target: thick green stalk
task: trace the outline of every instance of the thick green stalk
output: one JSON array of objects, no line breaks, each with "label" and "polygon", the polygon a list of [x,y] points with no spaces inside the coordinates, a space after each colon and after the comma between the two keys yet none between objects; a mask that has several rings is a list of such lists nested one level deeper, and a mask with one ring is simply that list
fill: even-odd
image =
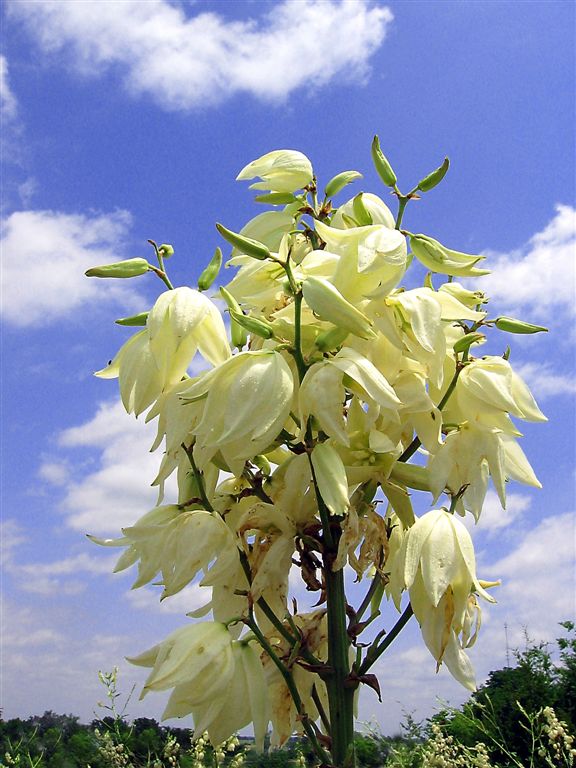
[{"label": "thick green stalk", "polygon": [[346,598],[344,587],[344,572],[342,568],[335,572],[331,568],[331,556],[325,559],[324,571],[326,590],[328,631],[328,662],[329,672],[325,680],[328,696],[332,743],[331,748],[333,766],[340,768],[354,765],[353,745],[354,731],[354,717],[353,713],[354,689],[350,684],[349,642],[347,632]]}]

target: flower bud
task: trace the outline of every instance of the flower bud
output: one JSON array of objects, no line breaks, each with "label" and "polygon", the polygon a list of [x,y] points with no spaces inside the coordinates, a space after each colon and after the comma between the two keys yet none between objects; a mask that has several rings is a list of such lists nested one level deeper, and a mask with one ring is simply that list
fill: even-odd
[{"label": "flower bud", "polygon": [[372,143],[371,152],[374,165],[380,177],[386,186],[393,187],[397,184],[397,177],[385,156],[382,152],[380,146],[379,137],[375,135]]},{"label": "flower bud", "polygon": [[430,491],[430,476],[428,468],[417,465],[404,462],[395,462],[390,473],[389,479],[393,481],[414,489],[422,491]]},{"label": "flower bud", "polygon": [[[246,328],[238,323],[231,317],[230,328],[232,345],[240,349],[246,345],[248,339]],[[225,301],[228,307],[230,312],[234,312],[237,314],[243,314],[240,306],[234,297],[224,287],[220,287],[220,294]]]},{"label": "flower bud", "polygon": [[318,317],[359,336],[366,339],[375,337],[371,320],[344,298],[340,293],[328,280],[318,277],[308,276],[302,285],[302,291],[307,304]]},{"label": "flower bud", "polygon": [[461,337],[453,346],[454,352],[458,354],[467,351],[474,344],[480,344],[486,342],[486,336],[478,332],[473,333],[468,333]]},{"label": "flower bud", "polygon": [[172,245],[170,244],[164,244],[160,245],[158,250],[163,258],[167,258],[171,257],[174,253],[174,249]]},{"label": "flower bud", "polygon": [[204,291],[209,289],[218,275],[222,264],[222,253],[221,248],[217,247],[211,260],[198,279],[198,291]]},{"label": "flower bud", "polygon": [[267,203],[273,205],[288,205],[296,201],[294,194],[287,192],[272,192],[270,193],[256,196],[254,201],[261,203]]},{"label": "flower bud", "polygon": [[359,227],[360,226],[368,226],[372,225],[373,221],[371,214],[365,206],[363,200],[363,193],[359,193],[353,200],[353,207],[354,217]]},{"label": "flower bud", "polygon": [[447,156],[442,164],[442,165],[437,168],[421,180],[417,185],[418,190],[425,192],[430,190],[439,184],[446,174],[449,168],[450,162]]},{"label": "flower bud", "polygon": [[245,315],[230,308],[229,312],[231,319],[244,328],[251,334],[266,339],[274,338],[274,333],[272,325],[266,321],[258,318]]},{"label": "flower bud", "polygon": [[347,185],[358,179],[362,178],[362,174],[353,170],[342,172],[333,177],[327,184],[324,191],[325,197],[330,198],[334,197],[337,194]]},{"label": "flower bud", "polygon": [[494,324],[497,329],[516,334],[532,334],[540,332],[545,332],[549,331],[546,327],[535,325],[519,320],[504,316],[497,318]]},{"label": "flower bud", "polygon": [[328,352],[333,350],[340,346],[345,341],[349,334],[348,330],[342,328],[336,327],[323,332],[318,335],[315,340],[315,345],[321,352]]},{"label": "flower bud", "polygon": [[464,288],[460,283],[452,281],[453,282],[445,283],[439,287],[439,293],[447,293],[470,309],[474,308],[478,305],[487,303],[488,299],[484,293],[480,291],[475,291]]},{"label": "flower bud", "polygon": [[314,448],[311,455],[311,459],[318,491],[324,503],[332,515],[343,516],[349,511],[348,486],[345,467],[339,455],[333,447],[326,443],[319,443]]},{"label": "flower bud", "polygon": [[151,270],[151,266],[144,258],[134,258],[119,262],[98,266],[89,269],[84,273],[88,277],[111,278],[129,278],[142,275]]},{"label": "flower bud", "polygon": [[242,253],[250,256],[259,260],[264,260],[270,258],[271,254],[268,248],[260,242],[233,232],[229,230],[217,222],[216,227],[220,233],[233,247],[238,249]]},{"label": "flower bud", "polygon": [[145,326],[146,324],[149,313],[150,312],[146,311],[135,315],[123,318],[117,319],[115,323],[122,326]]},{"label": "flower bud", "polygon": [[477,269],[474,265],[486,257],[467,254],[448,249],[435,239],[422,234],[410,234],[410,243],[413,253],[424,266],[432,271],[454,276],[471,277],[489,274],[488,270]]}]

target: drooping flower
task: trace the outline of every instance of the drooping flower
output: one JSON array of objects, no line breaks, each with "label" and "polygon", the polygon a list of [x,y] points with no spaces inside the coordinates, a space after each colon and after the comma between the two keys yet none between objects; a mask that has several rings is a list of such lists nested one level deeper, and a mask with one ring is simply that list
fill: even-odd
[{"label": "drooping flower", "polygon": [[190,703],[194,706],[212,699],[225,698],[229,684],[234,675],[234,658],[232,652],[232,637],[224,624],[213,622],[203,622],[179,628],[157,645],[137,656],[128,659],[132,664],[152,668],[143,688],[141,699],[150,691],[160,691],[186,684],[190,686]]},{"label": "drooping flower", "polygon": [[478,594],[490,602],[495,602],[481,585],[476,575],[474,547],[469,533],[459,519],[443,508],[429,512],[420,517],[406,533],[403,543],[402,559],[404,584],[409,592],[411,604],[421,629],[426,644],[439,665],[444,661],[455,678],[466,687],[473,690],[475,686],[473,669],[457,637],[464,629],[469,635],[469,600],[472,593]]},{"label": "drooping flower", "polygon": [[186,287],[181,287],[161,294],[148,316],[146,329],[137,333],[124,344],[109,365],[94,375],[103,378],[119,378],[121,397],[127,412],[139,415],[157,399],[161,394],[181,381],[197,350],[211,363],[216,366],[229,358],[231,353],[223,320],[216,306],[202,293]]},{"label": "drooping flower", "polygon": [[[199,735],[207,731],[213,745],[219,745],[235,733],[253,722],[256,749],[262,750],[269,719],[267,689],[263,668],[259,655],[249,643],[242,641],[233,641],[231,648],[234,673],[226,689],[225,695],[213,698],[199,697],[198,683],[194,680],[176,685],[163,714],[163,718],[180,717],[192,713],[195,727],[195,735]],[[215,668],[214,675],[219,674]]]},{"label": "drooping flower", "polygon": [[274,192],[293,192],[302,188],[312,181],[313,171],[310,161],[303,153],[293,150],[275,150],[264,155],[253,161],[244,167],[237,176],[235,180],[249,180],[258,177],[263,180],[252,184],[250,188],[258,190],[268,190]]},{"label": "drooping flower", "polygon": [[182,393],[184,402],[206,397],[202,419],[195,429],[196,441],[194,447],[194,455],[199,466],[203,467],[219,451],[232,472],[240,476],[245,461],[266,449],[276,438],[291,410],[294,382],[291,369],[280,353],[273,350],[260,350],[240,353],[203,376]]}]

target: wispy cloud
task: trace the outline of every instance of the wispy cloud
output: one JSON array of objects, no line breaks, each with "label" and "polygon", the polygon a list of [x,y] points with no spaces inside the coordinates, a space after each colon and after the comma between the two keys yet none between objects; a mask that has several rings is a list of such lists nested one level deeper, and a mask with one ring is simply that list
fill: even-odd
[{"label": "wispy cloud", "polygon": [[4,127],[16,119],[18,112],[18,107],[17,100],[9,84],[8,67],[6,56],[0,55],[0,108],[2,116],[2,123]]},{"label": "wispy cloud", "polygon": [[366,79],[369,72],[369,60],[382,43],[393,17],[390,9],[369,0],[283,0],[257,18],[230,20],[215,11],[188,16],[182,5],[166,0],[148,0],[144,2],[53,0],[11,0],[8,5],[9,17],[24,24],[47,54],[64,53],[77,71],[86,76],[101,74],[107,70],[121,73],[124,87],[133,95],[149,95],[165,109],[184,110],[215,105],[236,94],[249,94],[263,100],[281,102],[295,90],[303,87],[316,89],[336,78],[355,83]]},{"label": "wispy cloud", "polygon": [[[59,434],[59,443],[62,454],[72,448],[76,458],[75,467],[69,461],[70,475],[53,474],[51,467],[60,460],[48,459],[40,468],[41,475],[60,486],[64,493],[62,506],[73,529],[94,534],[119,535],[120,527],[132,524],[156,504],[157,490],[149,486],[156,475],[161,457],[157,454],[149,454],[149,448],[155,436],[155,425],[127,416],[120,403],[115,401],[101,404],[92,418],[82,425],[65,430]],[[89,459],[78,459],[78,449],[88,449]]]},{"label": "wispy cloud", "polygon": [[481,286],[503,313],[524,312],[522,319],[545,320],[564,319],[567,313],[572,314],[575,299],[576,281],[576,209],[567,205],[556,205],[556,215],[543,230],[532,237],[525,246],[511,253],[488,253],[487,265],[493,273],[483,278]]},{"label": "wispy cloud", "polygon": [[559,373],[555,371],[550,363],[534,362],[521,363],[514,366],[517,372],[528,384],[535,395],[541,399],[563,395],[571,395],[576,394],[576,380],[574,375]]},{"label": "wispy cloud", "polygon": [[91,280],[85,278],[83,272],[91,266],[119,260],[131,221],[129,213],[121,211],[105,214],[69,214],[53,211],[18,211],[8,216],[2,225],[0,246],[5,256],[2,271],[2,314],[5,321],[22,328],[45,324],[64,317],[81,308],[105,301],[122,302],[123,308],[136,306],[137,294],[132,287],[115,281]]}]

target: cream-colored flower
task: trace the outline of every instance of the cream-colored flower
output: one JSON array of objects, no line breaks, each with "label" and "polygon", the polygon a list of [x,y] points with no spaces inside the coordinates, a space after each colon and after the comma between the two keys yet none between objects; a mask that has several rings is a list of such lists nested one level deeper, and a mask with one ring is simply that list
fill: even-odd
[{"label": "cream-colored flower", "polygon": [[190,687],[189,703],[194,706],[219,697],[226,697],[229,684],[234,674],[234,659],[232,651],[232,637],[224,624],[213,622],[202,622],[179,628],[159,644],[139,655],[128,659],[133,664],[146,667],[152,667],[141,694],[141,699],[150,691],[160,691],[186,684]]},{"label": "cream-colored flower", "polygon": [[[466,687],[473,690],[475,686],[473,669],[461,646],[470,644],[470,595],[474,592],[490,602],[495,601],[485,590],[477,579],[473,544],[469,533],[459,519],[444,509],[430,511],[417,520],[406,533],[402,549],[404,583],[409,592],[411,604],[422,631],[425,642],[438,664],[445,662],[453,676]],[[459,641],[458,636],[464,631],[464,640]]]},{"label": "cream-colored flower", "polygon": [[280,353],[273,350],[260,350],[240,353],[211,371],[205,374],[181,394],[185,402],[205,398],[202,418],[195,430],[196,439],[194,453],[198,464],[202,469],[219,451],[233,474],[240,475],[245,461],[262,452],[275,440],[290,412],[294,385],[291,369]]},{"label": "cream-colored flower", "polygon": [[219,311],[212,301],[202,293],[186,286],[163,292],[157,300],[148,317],[147,327],[151,350],[159,369],[163,373],[166,385],[170,386],[180,381],[197,351],[214,366],[219,365],[229,358],[231,353],[223,320]]},{"label": "cream-colored flower", "polygon": [[196,735],[207,732],[213,745],[218,745],[240,730],[253,722],[256,749],[262,750],[269,719],[267,688],[262,665],[259,655],[251,645],[243,641],[234,641],[231,647],[234,672],[224,695],[211,699],[203,698],[198,703],[198,690],[194,681],[177,685],[172,694],[162,718],[182,717],[192,712]]},{"label": "cream-colored flower", "polygon": [[137,333],[124,344],[109,365],[94,375],[103,378],[119,378],[121,398],[128,413],[140,414],[164,392],[180,382],[197,351],[215,366],[227,359],[231,354],[222,317],[214,304],[202,293],[186,287],[163,292],[149,314],[146,329]]},{"label": "cream-colored flower", "polygon": [[310,161],[303,153],[293,150],[276,150],[266,154],[251,162],[242,169],[236,178],[238,180],[250,180],[258,176],[263,180],[250,185],[251,189],[279,192],[292,192],[301,189],[311,182],[313,177],[313,170]]},{"label": "cream-colored flower", "polygon": [[[374,194],[366,192],[362,194],[362,202],[366,211],[371,215],[373,225],[383,225],[391,229],[395,229],[395,218],[391,211],[381,198]],[[354,218],[354,198],[352,198],[338,208],[331,220],[330,226],[341,229],[348,229],[353,226],[352,221]]]}]

